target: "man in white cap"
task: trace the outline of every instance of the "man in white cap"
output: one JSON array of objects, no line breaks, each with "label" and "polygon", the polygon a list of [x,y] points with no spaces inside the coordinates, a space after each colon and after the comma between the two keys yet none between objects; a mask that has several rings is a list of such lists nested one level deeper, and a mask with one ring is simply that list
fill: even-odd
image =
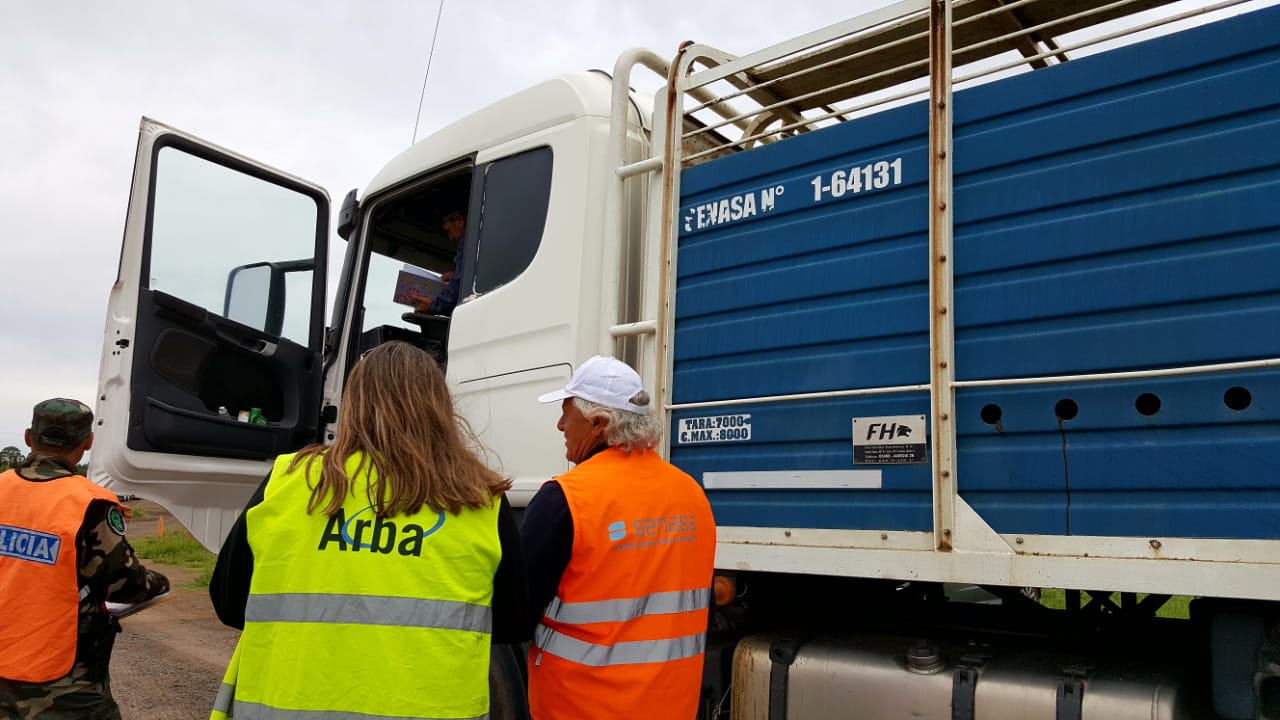
[{"label": "man in white cap", "polygon": [[637,372],[616,358],[595,356],[581,365],[564,388],[537,398],[544,403],[560,401],[562,412],[557,428],[565,435],[566,458],[577,466],[543,486],[528,505],[520,532],[526,555],[531,605],[539,615],[529,655],[529,695],[531,715],[536,720],[595,717],[617,717],[649,710],[655,698],[663,699],[664,716],[694,718],[699,697],[715,548],[715,525],[705,493],[691,477],[662,459],[654,449],[662,431]]}]

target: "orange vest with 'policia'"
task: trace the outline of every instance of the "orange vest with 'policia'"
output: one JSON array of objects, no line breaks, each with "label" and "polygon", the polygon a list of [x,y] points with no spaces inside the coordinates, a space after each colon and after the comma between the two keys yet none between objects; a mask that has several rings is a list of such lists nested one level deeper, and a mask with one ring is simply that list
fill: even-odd
[{"label": "orange vest with 'policia'", "polygon": [[27,481],[11,470],[0,474],[0,619],[0,678],[26,682],[44,682],[56,679],[70,672],[76,653],[79,597],[76,539],[90,503],[96,499],[117,503],[116,495],[78,475],[42,481]]},{"label": "orange vest with 'policia'", "polygon": [[570,509],[574,531],[571,559],[536,631],[528,658],[530,710],[536,720],[626,717],[651,710],[659,697],[665,718],[694,718],[701,684],[716,538],[711,508],[700,486],[690,477],[660,458],[654,450],[632,453],[610,447],[557,478]]}]

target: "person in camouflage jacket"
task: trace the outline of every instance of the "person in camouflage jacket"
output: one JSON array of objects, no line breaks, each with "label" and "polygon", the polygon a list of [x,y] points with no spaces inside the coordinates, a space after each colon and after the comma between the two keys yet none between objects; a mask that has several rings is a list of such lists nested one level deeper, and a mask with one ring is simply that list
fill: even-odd
[{"label": "person in camouflage jacket", "polygon": [[[144,601],[169,590],[168,578],[143,566],[126,538],[126,526],[119,504],[95,500],[89,504],[76,537],[76,558],[80,596],[75,656],[71,670],[64,676],[48,682],[37,683],[0,679],[0,720],[118,720],[121,714],[111,693],[108,669],[114,638],[119,631],[118,621],[107,612],[105,601],[128,603]],[[26,438],[32,452],[14,472],[0,475],[0,483],[40,483],[77,475],[76,466],[91,443],[92,411],[81,402],[59,398],[37,404]],[[0,593],[23,593],[23,587],[0,587]]]}]

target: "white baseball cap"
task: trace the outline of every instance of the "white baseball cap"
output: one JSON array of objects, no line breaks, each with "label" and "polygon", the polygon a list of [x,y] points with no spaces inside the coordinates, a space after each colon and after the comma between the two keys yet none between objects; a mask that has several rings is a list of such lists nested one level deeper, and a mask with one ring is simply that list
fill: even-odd
[{"label": "white baseball cap", "polygon": [[649,414],[649,406],[632,403],[632,399],[644,389],[639,375],[629,366],[616,358],[596,355],[587,360],[578,367],[564,388],[539,396],[538,401],[542,403],[557,402],[573,396],[601,405],[642,415]]}]

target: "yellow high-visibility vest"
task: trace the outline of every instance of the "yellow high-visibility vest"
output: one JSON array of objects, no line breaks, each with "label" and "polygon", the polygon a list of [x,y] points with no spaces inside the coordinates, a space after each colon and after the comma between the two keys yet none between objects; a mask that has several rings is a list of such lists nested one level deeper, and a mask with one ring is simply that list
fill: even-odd
[{"label": "yellow high-visibility vest", "polygon": [[[243,630],[211,718],[236,720],[310,718],[322,710],[327,718],[486,718],[493,581],[501,555],[497,526],[499,497],[488,508],[452,514],[423,508],[418,514],[378,520],[365,492],[373,477],[358,477],[340,513],[332,517],[305,513],[311,486],[318,480],[321,463],[317,458],[308,474],[305,462],[290,473],[292,454],[277,459],[262,503],[247,510],[246,525],[255,563]],[[347,461],[348,474],[354,477],[358,456]]]}]

